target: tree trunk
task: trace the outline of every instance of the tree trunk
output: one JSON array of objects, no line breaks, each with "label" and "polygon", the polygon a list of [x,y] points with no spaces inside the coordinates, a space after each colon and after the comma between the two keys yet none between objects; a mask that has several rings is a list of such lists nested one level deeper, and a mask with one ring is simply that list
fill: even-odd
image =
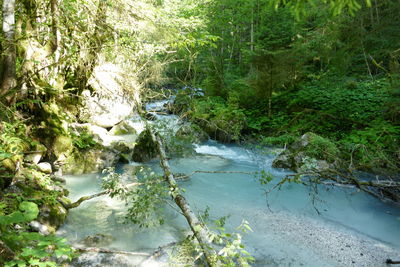
[{"label": "tree trunk", "polygon": [[[54,62],[56,63],[59,61],[60,57],[60,46],[61,34],[59,30],[59,15],[60,17],[59,10],[59,0],[51,0],[51,4],[52,22],[52,35],[53,33],[52,40],[52,48],[54,55]],[[56,64],[54,72],[58,73],[59,66]]]},{"label": "tree trunk", "polygon": [[189,225],[200,245],[204,254],[206,262],[210,266],[217,266],[216,257],[216,252],[212,249],[210,240],[210,236],[208,231],[197,217],[190,207],[183,195],[180,194],[180,191],[172,172],[169,165],[163,144],[159,136],[151,130],[147,124],[147,129],[149,130],[151,137],[153,141],[157,146],[160,158],[160,164],[164,172],[166,181],[167,181],[170,187],[172,197],[177,205],[181,210]]},{"label": "tree trunk", "polygon": [[2,8],[3,16],[2,30],[4,35],[4,42],[3,71],[3,75],[1,83],[0,96],[6,96],[16,85],[16,55],[15,32],[15,0],[4,0]]}]

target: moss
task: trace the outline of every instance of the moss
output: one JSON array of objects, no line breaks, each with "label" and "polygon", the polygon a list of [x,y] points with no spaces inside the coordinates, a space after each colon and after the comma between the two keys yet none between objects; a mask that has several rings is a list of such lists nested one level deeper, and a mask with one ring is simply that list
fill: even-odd
[{"label": "moss", "polygon": [[83,151],[76,150],[66,159],[65,163],[62,167],[62,171],[67,174],[73,174],[77,175],[87,173],[92,173],[100,171],[106,167],[113,166],[116,162],[117,158],[115,157],[115,153],[95,148],[96,149],[91,149]]},{"label": "moss", "polygon": [[39,143],[35,145],[35,151],[42,152],[43,152],[43,153],[47,151],[47,148],[42,144]]},{"label": "moss", "polygon": [[145,162],[150,160],[157,155],[157,145],[154,143],[148,130],[144,130],[139,136],[137,140],[137,143],[133,150],[132,159],[137,162]]},{"label": "moss", "polygon": [[308,143],[309,144],[304,147],[304,151],[306,155],[312,158],[323,160],[325,160],[331,163],[335,161],[339,156],[340,152],[336,145],[333,142],[326,138],[320,136],[310,132],[306,134],[308,137]]},{"label": "moss", "polygon": [[66,218],[68,213],[66,209],[63,207],[61,203],[57,202],[55,203],[47,203],[43,205],[38,209],[40,209],[39,220],[40,222],[49,226],[51,226],[55,229],[62,225],[64,222]]},{"label": "moss", "polygon": [[62,167],[62,171],[65,173],[70,174],[77,174],[75,175],[83,174],[85,171],[85,159],[82,158],[80,153],[79,153],[75,151],[75,152],[69,155],[65,163]]},{"label": "moss", "polygon": [[9,171],[15,171],[16,166],[13,160],[9,159],[4,159],[6,160],[2,160],[1,163],[4,168]]},{"label": "moss", "polygon": [[53,150],[54,154],[58,157],[63,154],[68,155],[72,152],[73,146],[73,142],[71,138],[70,137],[61,135],[56,137],[53,144]]}]

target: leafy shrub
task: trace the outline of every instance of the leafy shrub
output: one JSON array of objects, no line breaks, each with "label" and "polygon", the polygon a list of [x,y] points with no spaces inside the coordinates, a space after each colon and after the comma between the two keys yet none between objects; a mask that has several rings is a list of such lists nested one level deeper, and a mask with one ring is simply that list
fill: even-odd
[{"label": "leafy shrub", "polygon": [[[38,233],[25,231],[27,223],[37,218],[39,211],[38,207],[34,202],[22,201],[19,205],[19,210],[13,212],[7,215],[0,215],[0,226],[1,240],[16,253],[15,257],[11,261],[5,262],[5,267],[22,266],[57,266],[57,264],[49,259],[54,257],[59,258],[64,256],[71,260],[74,255],[74,253],[71,247],[67,244],[65,239],[53,235],[45,236]],[[20,230],[16,230],[13,224],[19,224],[23,228]],[[0,257],[0,264],[6,260]]]},{"label": "leafy shrub", "polygon": [[353,131],[339,142],[345,151],[347,151],[349,156],[354,157],[353,158],[360,167],[368,169],[383,168],[395,170],[400,167],[400,163],[395,154],[396,154],[400,146],[400,126],[396,126],[382,120],[376,120],[371,122],[371,126],[363,129]]},{"label": "leafy shrub", "polygon": [[297,93],[289,104],[289,108],[304,108],[320,110],[333,115],[340,119],[341,117],[361,122],[369,121],[381,116],[382,116],[385,102],[389,96],[389,85],[386,80],[385,80],[359,82],[356,87],[348,88],[346,84],[338,83],[310,83],[306,85]]},{"label": "leafy shrub", "polygon": [[246,117],[243,110],[228,104],[220,97],[206,97],[208,98],[195,99],[192,103],[191,119],[204,128],[207,133],[212,137],[224,142],[229,142],[233,140],[239,140],[242,131],[246,126]]},{"label": "leafy shrub", "polygon": [[73,135],[73,145],[79,149],[87,149],[95,146],[98,143],[92,138],[94,137],[90,134],[85,132],[83,132],[78,135]]},{"label": "leafy shrub", "polygon": [[261,144],[266,145],[274,145],[285,146],[285,145],[293,143],[295,141],[297,137],[295,134],[290,133],[287,133],[277,136],[263,137],[261,141]]},{"label": "leafy shrub", "polygon": [[334,162],[338,157],[340,152],[336,145],[333,142],[326,138],[317,135],[312,133],[308,133],[306,134],[310,137],[308,145],[304,148],[306,148],[305,152],[307,156],[312,158],[319,159],[327,160],[329,162]]}]

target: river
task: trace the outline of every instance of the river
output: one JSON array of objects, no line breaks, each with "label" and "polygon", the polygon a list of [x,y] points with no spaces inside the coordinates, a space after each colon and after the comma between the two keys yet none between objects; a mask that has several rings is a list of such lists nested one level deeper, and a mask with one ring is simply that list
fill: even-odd
[{"label": "river", "polygon": [[[196,173],[187,180],[180,183],[192,208],[197,211],[204,211],[208,206],[211,219],[229,216],[226,227],[228,231],[237,231],[236,227],[244,220],[248,221],[253,231],[244,235],[243,243],[256,260],[253,266],[386,266],[385,262],[386,258],[400,258],[400,209],[383,203],[368,195],[350,188],[338,188],[319,186],[317,195],[310,188],[297,184],[287,184],[265,196],[265,191],[290,172],[270,167],[277,151],[272,148],[252,149],[229,144],[223,144],[210,140],[205,143],[194,146],[197,154],[186,158],[174,158],[169,161],[174,172],[190,174],[196,170],[226,172],[255,172],[263,170],[272,173],[275,178],[268,187],[261,185],[253,175],[234,173]],[[165,224],[157,228],[141,229],[134,225],[124,223],[123,216],[125,208],[124,203],[105,196],[83,203],[79,208],[71,210],[66,222],[57,232],[76,246],[83,246],[85,237],[98,234],[106,234],[110,237],[106,243],[98,245],[108,249],[151,253],[160,246],[183,239],[188,232],[188,225],[182,216],[167,205],[164,214],[166,218]],[[101,255],[97,253],[88,253],[76,260],[73,266],[138,266],[146,258],[118,255]],[[71,193],[70,197],[75,200],[82,196],[100,191],[101,174],[91,174],[78,176],[66,176],[67,186]],[[141,266],[168,266],[163,260],[147,262]],[[118,166],[118,170],[123,173],[137,165],[132,163]],[[160,172],[157,160],[153,160],[147,164]],[[125,179],[129,182],[129,177],[125,175]]]}]

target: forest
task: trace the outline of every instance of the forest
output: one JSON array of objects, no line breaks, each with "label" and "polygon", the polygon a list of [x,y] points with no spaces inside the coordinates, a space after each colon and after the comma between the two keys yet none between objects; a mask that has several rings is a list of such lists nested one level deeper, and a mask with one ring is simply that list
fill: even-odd
[{"label": "forest", "polygon": [[382,266],[400,262],[400,10],[399,0],[2,0],[0,52],[0,266],[325,266]]}]

